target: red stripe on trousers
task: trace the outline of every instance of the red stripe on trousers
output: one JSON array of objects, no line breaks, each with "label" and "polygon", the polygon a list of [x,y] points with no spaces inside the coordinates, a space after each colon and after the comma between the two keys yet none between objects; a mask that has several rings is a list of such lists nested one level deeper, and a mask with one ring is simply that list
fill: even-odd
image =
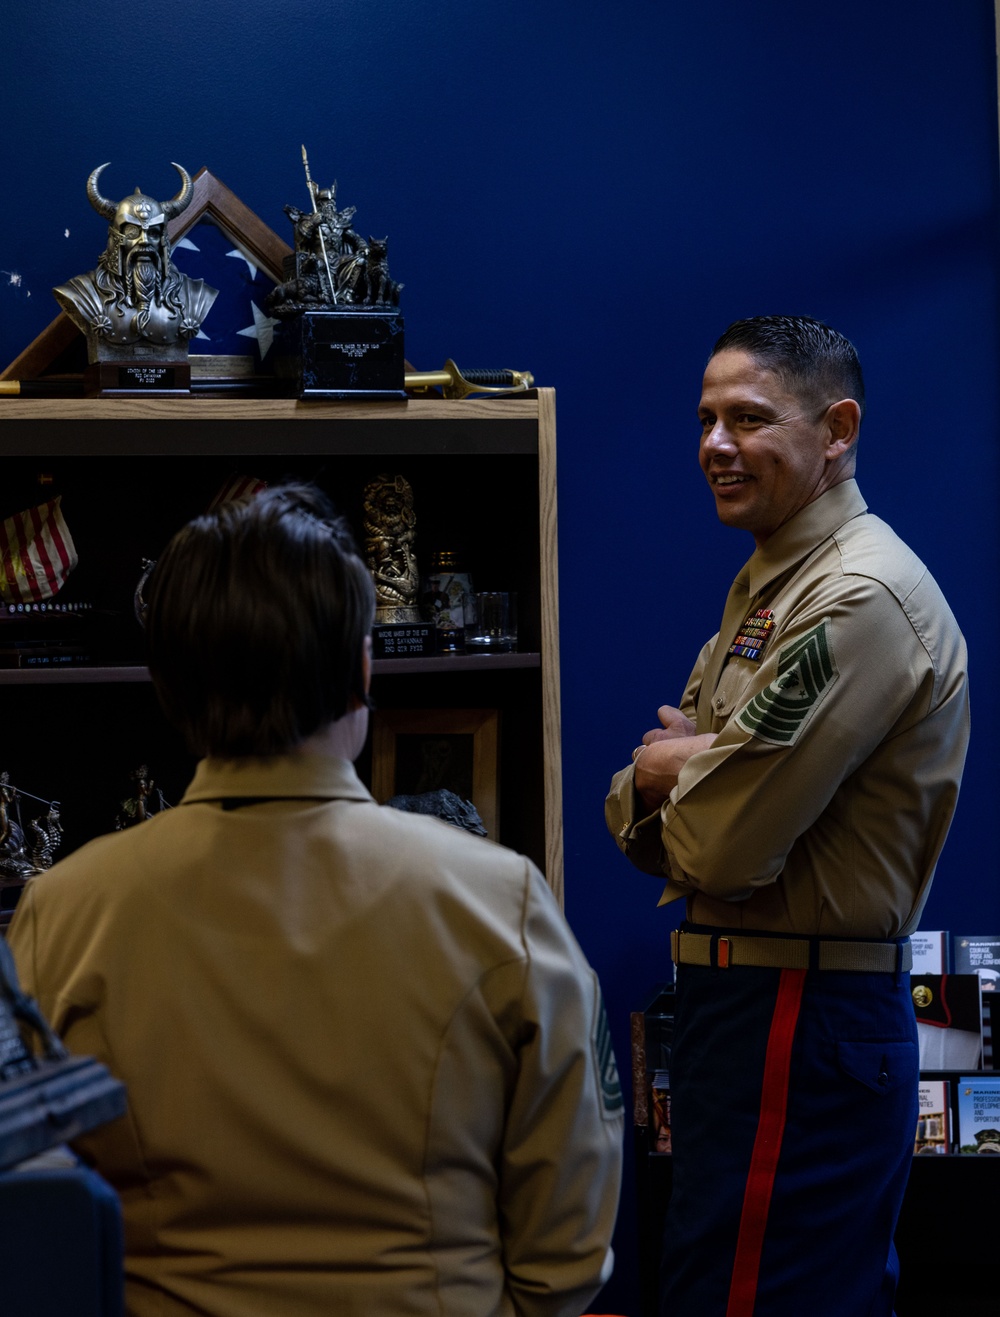
[{"label": "red stripe on trousers", "polygon": [[806,971],[785,969],[781,972],[766,1050],[759,1120],[745,1191],[730,1288],[726,1317],[752,1317],[756,1298],[758,1277],[767,1219],[785,1127],[792,1046],[800,1009]]}]

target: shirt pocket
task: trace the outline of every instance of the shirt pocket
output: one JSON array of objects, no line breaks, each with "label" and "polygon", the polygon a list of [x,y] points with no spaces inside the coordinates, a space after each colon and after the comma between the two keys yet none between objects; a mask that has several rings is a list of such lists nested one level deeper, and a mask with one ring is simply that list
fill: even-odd
[{"label": "shirt pocket", "polygon": [[734,655],[729,657],[710,701],[713,719],[713,730],[718,731],[747,701],[748,693],[760,668],[759,663],[741,656]]}]

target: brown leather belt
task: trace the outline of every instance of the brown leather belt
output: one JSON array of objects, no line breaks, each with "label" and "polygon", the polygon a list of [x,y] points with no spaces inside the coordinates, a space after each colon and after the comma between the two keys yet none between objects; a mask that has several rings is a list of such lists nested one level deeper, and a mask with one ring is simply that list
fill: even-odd
[{"label": "brown leather belt", "polygon": [[872,942],[813,938],[775,937],[764,935],[712,934],[674,930],[671,934],[671,952],[674,963],[726,969],[736,967],[807,969],[814,968],[827,971],[876,972],[892,973],[909,971],[912,965],[912,949],[908,940],[897,942]]}]

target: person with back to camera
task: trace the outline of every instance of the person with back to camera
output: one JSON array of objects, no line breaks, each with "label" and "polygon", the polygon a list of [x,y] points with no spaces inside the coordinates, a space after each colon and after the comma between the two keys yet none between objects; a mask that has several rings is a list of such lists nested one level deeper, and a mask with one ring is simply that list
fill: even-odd
[{"label": "person with back to camera", "polygon": [[664,1240],[661,1312],[668,1317],[889,1317],[899,1269],[892,1238],[910,1165],[917,1114],[918,1049],[909,986],[910,946],[956,804],[969,730],[965,645],[955,619],[928,570],[883,522],[868,512],[853,476],[864,394],[858,354],[844,337],[809,317],[768,316],[735,322],[716,344],[705,372],[700,407],[700,460],[723,524],[752,532],[757,547],[730,592],[719,633],[703,648],[679,707],[665,706],[614,780],[605,806],[609,829],[634,866],[667,880],[661,904],[685,897],[688,918],[671,937],[676,971],[676,1019],[672,1057],[673,1185]]},{"label": "person with back to camera", "polygon": [[126,1305],[132,1317],[314,1317],[319,1314],[569,1317],[580,1313],[608,1276],[621,1165],[622,1099],[597,982],[538,870],[525,858],[441,821],[376,805],[352,767],[366,740],[374,589],[344,524],[313,487],[285,485],[220,507],[179,531],[150,577],[146,622],[149,664],[161,705],[202,759],[180,805],[128,830],[92,841],[29,885],[9,933],[23,983],[73,1051],[100,1057],[128,1086],[129,1114],[80,1141],[79,1151],[120,1191],[126,1224]]}]

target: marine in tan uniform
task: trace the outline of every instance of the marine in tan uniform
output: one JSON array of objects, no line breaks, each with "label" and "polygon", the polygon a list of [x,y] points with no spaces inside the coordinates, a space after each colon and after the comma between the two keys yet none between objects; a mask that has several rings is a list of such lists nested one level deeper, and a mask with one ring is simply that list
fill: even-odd
[{"label": "marine in tan uniform", "polygon": [[93,841],[31,883],[10,927],[19,974],[71,1049],[99,1057],[128,1086],[128,1115],[80,1141],[80,1150],[120,1191],[125,1219],[127,1308],[132,1317],[317,1317],[402,1317],[577,1317],[608,1275],[621,1167],[623,1105],[597,981],[539,872],[526,858],[439,820],[376,805],[351,765],[366,740],[372,581],[322,497],[307,487],[283,487],[223,507],[185,528],[161,557],[150,583],[147,623],[151,668],[163,704],[203,757],[180,805],[127,830]]},{"label": "marine in tan uniform", "polygon": [[606,804],[608,827],[634,866],[666,880],[662,904],[686,897],[688,918],[674,938],[678,999],[673,1071],[674,1186],[665,1257],[664,1312],[676,1316],[891,1313],[896,1263],[891,1241],[912,1145],[917,1064],[906,936],[916,928],[954,810],[968,741],[966,651],[958,625],[928,570],[886,524],[868,512],[853,476],[864,394],[857,354],[842,336],[807,318],[764,317],[732,325],[716,346],[702,383],[700,460],[724,524],[751,531],[757,548],[734,584],[719,633],[701,651],[679,706],[666,706],[613,782]]}]

